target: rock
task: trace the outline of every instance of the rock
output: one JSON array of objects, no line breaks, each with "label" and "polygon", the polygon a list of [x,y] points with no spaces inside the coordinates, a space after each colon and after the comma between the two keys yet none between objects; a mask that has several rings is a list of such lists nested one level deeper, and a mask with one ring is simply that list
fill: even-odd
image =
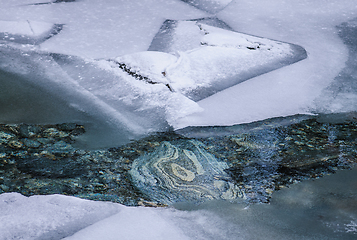
[{"label": "rock", "polygon": [[195,140],[190,140],[173,144],[169,142],[164,142],[152,153],[140,157],[134,161],[130,173],[135,186],[152,199],[163,204],[168,204],[187,201],[198,202],[215,199],[235,199],[243,196],[238,187],[234,186],[229,180],[228,175],[223,171],[228,167],[226,163],[218,161],[215,157],[204,149],[202,143]]},{"label": "rock", "polygon": [[64,158],[55,160],[45,157],[33,157],[29,157],[19,158],[17,161],[17,166],[20,171],[30,174],[34,176],[44,177],[59,178],[73,178],[84,174],[88,171],[82,163],[75,161],[70,158]]},{"label": "rock", "polygon": [[23,144],[28,147],[33,148],[37,148],[41,146],[41,143],[35,140],[33,140],[25,138],[26,139],[22,139]]}]

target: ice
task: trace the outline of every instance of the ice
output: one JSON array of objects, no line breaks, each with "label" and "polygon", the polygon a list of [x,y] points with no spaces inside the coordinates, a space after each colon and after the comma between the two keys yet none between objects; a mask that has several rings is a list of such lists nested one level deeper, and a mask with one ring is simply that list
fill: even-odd
[{"label": "ice", "polygon": [[[109,142],[114,146],[125,143],[134,138],[140,138],[152,132],[165,131],[179,119],[202,109],[193,101],[204,98],[216,92],[243,81],[252,76],[302,59],[305,55],[305,51],[292,45],[263,38],[259,38],[204,24],[205,19],[198,21],[178,21],[176,25],[172,44],[169,48],[169,53],[154,51],[139,52],[109,59],[94,59],[77,56],[37,51],[37,47],[32,48],[26,45],[4,44],[1,49],[2,53],[0,67],[5,72],[19,75],[14,80],[35,86],[56,98],[60,105],[67,102],[66,107],[79,113],[72,116],[68,114],[67,121],[97,122],[98,126],[111,126],[105,133],[112,132],[113,138],[119,138],[114,141],[105,134],[105,144]],[[193,44],[185,51],[179,46],[185,43],[188,35]],[[13,122],[27,121],[32,117],[22,113],[19,119],[13,119]],[[42,123],[47,121],[41,112]],[[98,148],[102,146],[96,139],[95,143]],[[225,25],[218,21],[217,25]],[[191,30],[187,32],[188,26]],[[9,110],[14,109],[15,105]]]},{"label": "ice", "polygon": [[[163,72],[164,76],[167,78],[172,89],[180,92],[191,99],[196,101],[207,97],[217,92],[260,74],[264,73],[300,60],[306,58],[306,51],[299,46],[256,37],[205,24],[204,22],[211,19],[200,19],[189,21],[166,21],[161,29],[152,42],[149,50],[167,52],[179,56],[174,64],[168,64]],[[226,26],[223,22],[213,21],[213,25],[221,25]]]},{"label": "ice", "polygon": [[63,26],[60,24],[55,24],[43,22],[31,21],[0,21],[0,40],[3,40],[17,43],[26,44],[39,44],[57,34],[61,31]]},{"label": "ice", "polygon": [[[84,200],[78,198],[60,195],[54,195],[26,197],[17,193],[5,193],[0,195],[0,240],[15,239],[37,240],[42,239],[101,239],[105,240],[116,239],[128,239],[132,240],[137,239],[208,239],[223,239],[224,233],[220,231],[220,219],[214,215],[204,210],[195,212],[175,210],[174,208],[162,208],[128,207],[118,204],[113,203]],[[210,224],[210,229],[206,229],[206,224]]]},{"label": "ice", "polygon": [[[9,4],[7,0],[0,0],[0,20],[13,21],[17,21],[24,20],[46,22],[57,24],[64,24],[64,28],[61,34],[41,44],[40,48],[45,51],[80,56],[88,58],[112,58],[131,53],[147,50],[153,38],[165,19],[173,18],[177,20],[204,17],[208,14],[194,8],[187,4],[177,0],[151,0],[137,1],[125,0],[121,1],[109,0],[100,3],[95,0],[90,0],[41,5],[21,5],[26,2],[25,0],[18,4]],[[35,1],[27,1],[33,3]]]},{"label": "ice", "polygon": [[26,197],[17,193],[5,193],[0,195],[0,240],[15,239],[60,239],[76,232],[94,223],[117,213],[125,207],[117,204],[102,202],[93,202],[72,197],[60,195]]},{"label": "ice", "polygon": [[86,239],[104,239],[108,240],[125,239],[131,240],[140,239],[151,239],[164,240],[169,239],[176,240],[186,240],[190,239],[185,235],[183,231],[173,224],[172,220],[162,215],[162,212],[154,209],[142,208],[126,208],[125,210],[113,216],[99,222],[65,239],[71,239],[75,240]]},{"label": "ice", "polygon": [[[334,2],[326,3],[318,6],[312,1],[294,2],[272,1],[268,3],[257,1],[238,3],[233,2],[216,15],[237,31],[301,45],[306,49],[309,55],[308,59],[301,62],[250,80],[198,103],[205,111],[172,123],[176,129],[191,125],[228,125],[258,120],[271,117],[310,112],[315,109],[314,102],[324,88],[328,85],[344,66],[344,62],[347,58],[347,51],[341,40],[336,33],[335,26],[352,17],[355,10],[354,4],[347,0],[337,6]],[[103,8],[99,11],[94,1],[85,1],[56,4],[29,6],[22,6],[18,8],[1,8],[1,19],[7,20],[32,20],[66,24],[62,32],[54,38],[50,39],[40,45],[41,50],[93,58],[112,58],[147,50],[165,18],[174,19],[193,19],[203,17],[204,13],[198,11],[183,2],[178,1],[154,2],[146,12],[145,4],[126,2],[121,9],[113,1],[106,4],[112,8]],[[159,12],[157,5],[168,10]],[[105,14],[113,17],[109,19],[104,17]],[[90,9],[91,15],[85,14]],[[118,42],[113,40],[120,36]],[[136,26],[130,28],[126,26]]]},{"label": "ice", "polygon": [[329,112],[330,113],[343,112],[356,111],[357,102],[356,69],[356,64],[357,44],[355,36],[356,36],[357,24],[357,18],[352,20],[338,25],[338,31],[339,35],[346,45],[348,49],[349,55],[346,65],[339,74],[333,81],[322,93],[319,98],[317,98],[316,102],[319,107],[319,111]]},{"label": "ice", "polygon": [[198,8],[199,9],[206,11],[210,13],[216,13],[218,12],[227,6],[233,0],[181,0]]},{"label": "ice", "polygon": [[[136,58],[133,54],[145,52],[165,20],[170,19],[175,21],[212,17],[211,15],[179,0],[103,1],[85,0],[65,3],[32,5],[49,1],[14,1],[0,0],[0,22],[44,22],[50,24],[65,24],[61,33],[37,46],[1,46],[1,91],[2,108],[10,111],[0,116],[5,122],[15,118],[19,122],[26,120],[37,121],[75,120],[88,121],[97,126],[107,124],[102,132],[108,140],[113,141],[106,133],[120,130],[125,139],[132,137],[127,129],[137,130],[158,129],[155,122],[140,121],[140,116],[133,121],[130,109],[122,108],[123,113],[110,107],[115,94],[104,84],[100,86],[107,90],[97,96],[90,92],[91,85],[77,86],[82,74],[91,74],[90,70],[104,74],[105,83],[118,78],[119,70],[107,60],[130,55],[136,61],[146,60],[143,56]],[[286,189],[269,205],[246,206],[240,204],[216,202],[197,206],[175,206],[181,210],[132,208],[59,196],[35,196],[29,198],[15,194],[2,194],[0,205],[0,238],[5,239],[53,239],[65,237],[76,233],[78,238],[90,235],[95,239],[104,239],[102,228],[109,234],[117,234],[116,227],[121,224],[132,231],[126,233],[124,228],[120,228],[124,234],[142,239],[147,236],[166,236],[168,229],[172,232],[169,238],[214,239],[271,239],[334,238],[354,239],[355,224],[357,220],[354,198],[356,194],[345,189],[351,182],[352,190],[355,183],[350,179],[333,179],[325,184],[334,190],[329,191],[314,182]],[[346,63],[356,52],[338,35],[339,31],[336,27],[357,17],[357,6],[355,0],[292,0],[246,1],[233,1],[215,14],[218,19],[230,26],[233,31],[299,45],[307,50],[308,58],[292,65],[253,78],[198,102],[203,111],[177,120],[173,119],[169,121],[176,129],[194,125],[228,125],[299,113],[313,113],[319,111],[336,112],[356,109],[356,95],[353,78],[347,79],[354,67]],[[162,70],[160,61],[165,58],[158,58],[151,71],[158,72]],[[165,84],[156,84],[165,92],[171,94]],[[165,109],[173,116],[179,107]],[[112,119],[119,119],[117,127],[109,128],[114,125]],[[340,82],[346,83],[342,91],[338,91]],[[195,46],[191,41],[184,51]],[[154,106],[149,100],[147,112]],[[138,82],[137,89],[148,83]],[[132,108],[143,110],[139,103]],[[136,222],[148,224],[139,228]],[[146,90],[155,93],[152,85]],[[75,62],[83,70],[77,71]],[[70,62],[67,56],[75,56]],[[335,186],[336,181],[345,183]],[[23,111],[28,108],[34,113]],[[6,98],[10,91],[12,98]],[[98,147],[104,145],[98,140]],[[161,121],[158,126],[165,128]],[[106,96],[106,91],[113,94]],[[337,197],[347,192],[342,198]],[[138,97],[139,102],[145,99]],[[93,137],[92,142],[99,138]],[[140,221],[142,214],[144,221]]]},{"label": "ice", "polygon": [[[34,51],[26,51],[17,49],[7,45],[1,47],[0,62],[0,69],[11,77],[0,79],[8,89],[17,85],[22,85],[20,89],[24,88],[24,96],[16,96],[20,99],[19,103],[14,99],[7,100],[4,96],[3,101],[9,102],[12,106],[8,109],[6,104],[0,105],[6,117],[5,121],[12,122],[35,121],[44,123],[57,120],[47,114],[54,111],[59,119],[97,125],[89,127],[89,131],[99,131],[93,135],[86,133],[85,141],[88,147],[116,146],[129,142],[130,139],[142,137],[149,133],[159,131],[166,131],[170,126],[166,123],[175,120],[177,116],[184,115],[200,110],[197,104],[179,93],[173,92],[164,84],[155,84],[137,79],[121,69],[114,62],[103,60],[86,60],[79,57],[57,54],[38,53]],[[21,110],[24,99],[34,95],[25,93],[26,87],[30,88],[34,86],[50,97],[49,102],[53,103],[55,109],[39,109],[37,105],[30,107],[36,111],[28,111],[16,114],[18,103]],[[8,97],[14,95],[12,91],[3,93]],[[67,109],[65,113],[57,112],[58,108],[63,110]],[[101,138],[99,134],[103,134]]]},{"label": "ice", "polygon": [[[356,7],[353,1],[345,0],[341,2],[333,1],[326,1],[322,4],[307,0],[288,2],[280,0],[264,2],[256,0],[247,2],[232,2],[216,14],[220,21],[224,21],[236,31],[300,45],[308,51],[308,59],[292,65],[249,80],[199,102],[200,107],[205,111],[187,116],[169,122],[176,128],[181,128],[192,125],[228,125],[254,121],[277,116],[284,116],[299,113],[313,112],[320,108],[316,104],[316,99],[338,74],[344,66],[348,52],[342,41],[337,34],[335,26],[354,17]],[[42,5],[25,5],[35,1],[22,1],[17,4],[2,1],[2,7],[0,11],[0,21],[38,21],[56,24],[65,24],[60,34],[44,42],[37,48],[46,51],[89,58],[113,58],[138,52],[146,51],[150,46],[152,40],[165,19],[185,20],[207,17],[207,14],[192,7],[182,1],[142,1],[138,2],[126,1],[109,1],[99,6],[97,2],[92,0]],[[354,100],[354,94],[345,97]]]},{"label": "ice", "polygon": [[220,125],[230,125],[255,121],[273,117],[290,115],[298,113],[309,113],[314,112],[321,107],[316,105],[316,100],[325,88],[329,86],[334,79],[344,67],[348,56],[348,50],[337,33],[336,26],[350,19],[355,18],[357,11],[355,1],[326,1],[322,2],[312,1],[256,1],[232,2],[229,6],[217,14],[217,17],[224,21],[236,31],[297,44],[305,48],[308,54],[308,59],[254,78],[218,93],[199,102],[204,111],[182,119],[175,124],[175,128],[182,128],[191,125],[201,126]]}]

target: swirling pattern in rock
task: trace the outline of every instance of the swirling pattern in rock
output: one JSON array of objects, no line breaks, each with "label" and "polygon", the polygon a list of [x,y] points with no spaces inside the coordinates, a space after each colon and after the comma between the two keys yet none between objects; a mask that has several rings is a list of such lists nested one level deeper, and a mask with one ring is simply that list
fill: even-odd
[{"label": "swirling pattern in rock", "polygon": [[217,159],[203,148],[203,144],[195,140],[175,143],[164,142],[153,152],[140,157],[134,161],[130,172],[134,184],[145,194],[153,200],[157,201],[164,204],[170,204],[178,202],[201,202],[214,199],[224,199],[229,200],[244,197],[239,188],[229,181],[228,175],[224,170],[228,167],[226,163],[217,161]]}]

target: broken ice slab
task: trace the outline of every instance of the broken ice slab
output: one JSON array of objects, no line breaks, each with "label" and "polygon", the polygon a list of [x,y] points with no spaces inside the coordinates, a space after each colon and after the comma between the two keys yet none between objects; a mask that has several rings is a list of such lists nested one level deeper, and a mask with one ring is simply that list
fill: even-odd
[{"label": "broken ice slab", "polygon": [[59,33],[63,28],[63,24],[56,24],[44,22],[32,21],[0,21],[0,41],[3,40],[16,43],[36,45],[41,43],[45,41],[55,35]]},{"label": "broken ice slab", "polygon": [[[292,44],[254,36],[232,31],[226,23],[214,18],[207,18],[188,21],[179,21],[167,20],[154,38],[148,50],[164,52],[177,56],[177,60],[173,63],[165,65],[165,69],[162,73],[170,84],[172,89],[180,92],[191,99],[197,101],[207,97],[227,88],[254,77],[307,58],[306,50],[300,46]],[[142,67],[140,71],[145,71]]]},{"label": "broken ice slab", "polygon": [[127,143],[132,139],[137,139],[158,131],[167,131],[170,127],[167,122],[185,114],[189,114],[199,109],[197,104],[179,93],[173,92],[164,84],[147,82],[120,68],[116,68],[116,64],[106,60],[86,60],[82,58],[73,56],[19,50],[12,46],[0,44],[0,102],[0,121],[10,123],[42,123],[77,122],[89,126],[89,130],[78,143],[87,147],[105,147],[116,146]]},{"label": "broken ice slab", "polygon": [[199,9],[206,11],[210,13],[216,13],[220,11],[228,5],[233,0],[181,0]]}]

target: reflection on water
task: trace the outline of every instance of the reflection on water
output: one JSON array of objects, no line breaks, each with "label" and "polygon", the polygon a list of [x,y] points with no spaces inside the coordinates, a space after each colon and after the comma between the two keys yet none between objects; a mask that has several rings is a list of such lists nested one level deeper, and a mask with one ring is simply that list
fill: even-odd
[{"label": "reflection on water", "polygon": [[[247,205],[240,203],[218,202],[211,202],[200,205],[177,204],[176,208],[189,211],[205,210],[221,218],[214,223],[209,227],[226,233],[221,239],[355,239],[357,234],[357,168],[340,171],[335,174],[319,179],[305,181],[301,183],[292,185],[288,188],[284,189],[273,194],[270,204]],[[212,234],[206,239],[213,239],[218,235]]]}]

